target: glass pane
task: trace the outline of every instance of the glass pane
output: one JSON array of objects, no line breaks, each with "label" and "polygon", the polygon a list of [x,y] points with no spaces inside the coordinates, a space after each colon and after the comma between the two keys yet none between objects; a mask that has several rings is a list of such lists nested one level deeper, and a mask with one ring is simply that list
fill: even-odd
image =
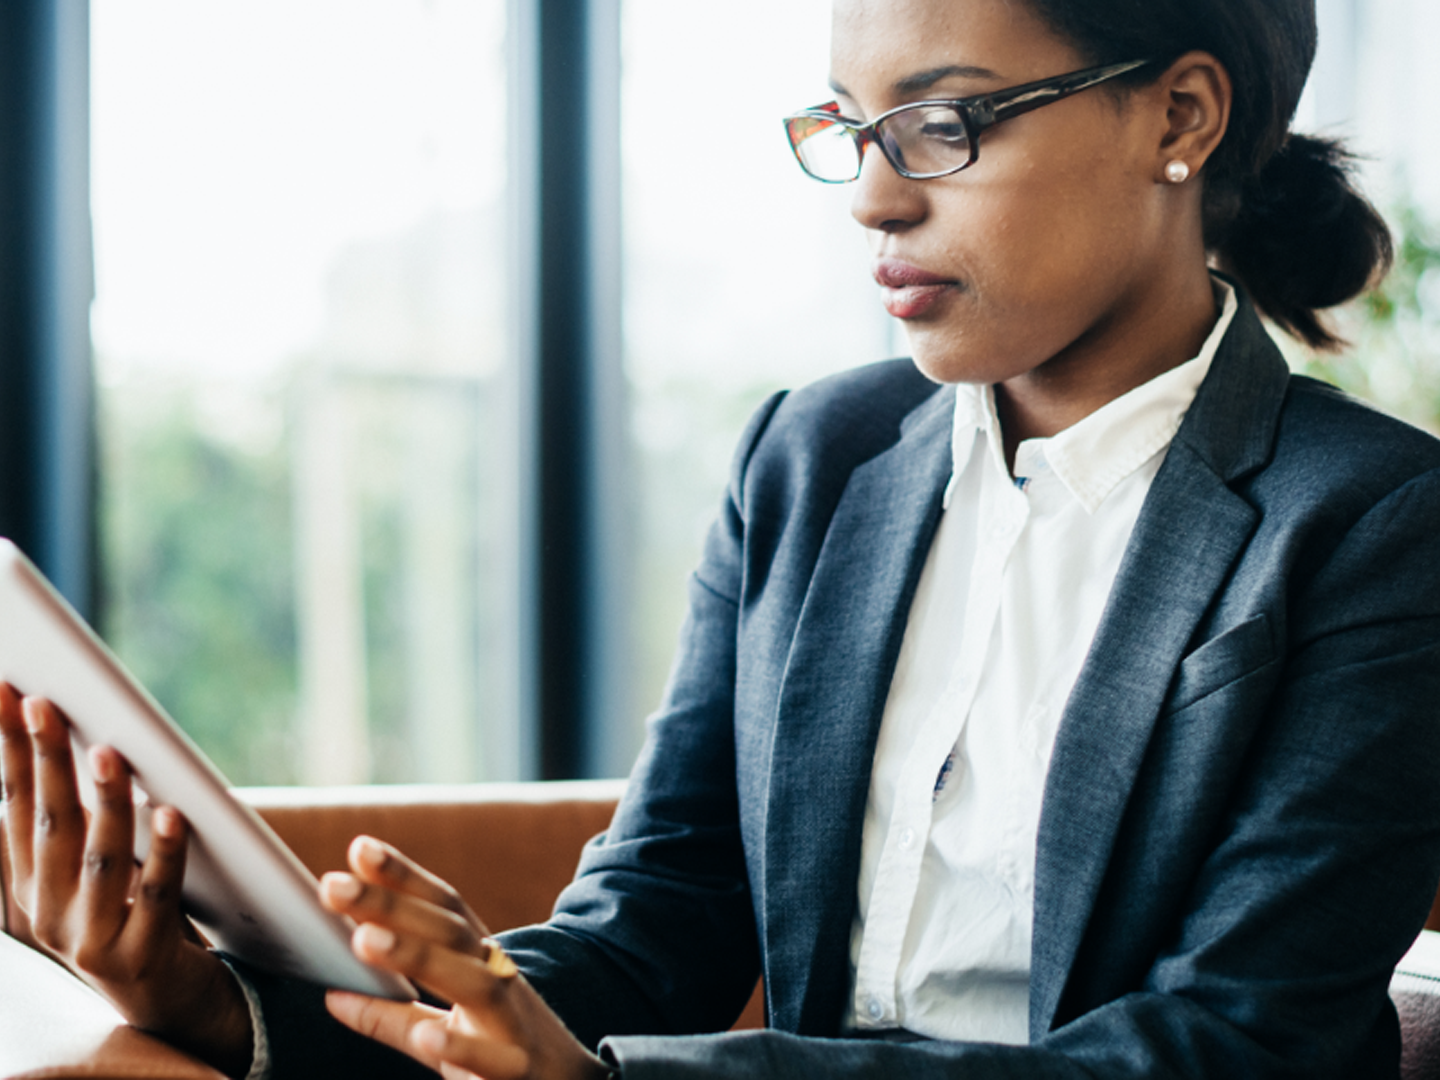
[{"label": "glass pane", "polygon": [[1431,0],[1319,0],[1319,52],[1295,121],[1297,130],[1344,137],[1356,158],[1362,188],[1388,219],[1396,240],[1396,266],[1378,293],[1346,307],[1335,316],[1338,329],[1351,345],[1337,354],[1311,355],[1285,337],[1280,339],[1295,367],[1336,384],[1415,424],[1440,434],[1440,144],[1432,137],[1440,121],[1440,70],[1433,62],[1433,42],[1440,31],[1440,7]]},{"label": "glass pane", "polygon": [[513,580],[507,512],[514,440],[505,399],[504,177],[504,0],[92,0],[93,185],[97,286],[93,322],[100,386],[105,633],[118,652],[236,783],[462,780],[514,774],[507,736],[513,696],[503,581]]},{"label": "glass pane", "polygon": [[[821,184],[804,176],[788,146],[782,118],[827,99],[830,0],[798,0],[785,4],[740,0],[721,5],[684,4],[666,0],[627,0],[623,91],[626,272],[625,337],[632,447],[639,477],[635,601],[638,666],[635,691],[637,720],[658,702],[683,612],[685,579],[697,561],[704,531],[719,505],[733,444],[750,412],[772,391],[895,353],[889,323],[872,284],[862,230],[848,215],[849,189]],[[709,123],[658,124],[677,101],[712,114]]]}]

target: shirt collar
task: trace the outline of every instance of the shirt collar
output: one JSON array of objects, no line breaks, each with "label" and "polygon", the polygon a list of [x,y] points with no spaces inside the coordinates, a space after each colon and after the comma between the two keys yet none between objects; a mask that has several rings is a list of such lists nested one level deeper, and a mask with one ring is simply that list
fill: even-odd
[{"label": "shirt collar", "polygon": [[[1093,513],[1117,485],[1172,442],[1239,307],[1235,289],[1221,278],[1212,278],[1222,307],[1221,314],[1197,356],[1118,397],[1070,427],[1049,438],[1025,440],[1017,449],[1015,473],[1019,477],[1031,476],[1039,465],[1047,465],[1088,513]],[[993,466],[1008,477],[992,385],[958,384],[952,438],[953,472],[943,500],[947,509],[958,477],[967,465],[977,443],[976,434],[981,433]]]}]

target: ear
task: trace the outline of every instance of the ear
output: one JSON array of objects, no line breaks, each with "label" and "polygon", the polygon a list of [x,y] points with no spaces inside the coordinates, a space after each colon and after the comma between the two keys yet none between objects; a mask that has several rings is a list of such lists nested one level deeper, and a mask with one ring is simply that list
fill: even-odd
[{"label": "ear", "polygon": [[1189,177],[1197,176],[1221,141],[1227,128],[1233,96],[1232,83],[1224,66],[1211,54],[1197,51],[1185,54],[1175,61],[1154,86],[1166,107],[1166,121],[1157,151],[1154,174],[1157,182],[1182,183],[1185,177],[1166,172],[1176,162],[1184,163]]}]

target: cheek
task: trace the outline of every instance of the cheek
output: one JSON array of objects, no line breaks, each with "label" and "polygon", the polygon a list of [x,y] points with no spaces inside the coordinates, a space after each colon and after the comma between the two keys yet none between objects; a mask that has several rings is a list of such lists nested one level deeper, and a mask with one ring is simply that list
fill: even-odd
[{"label": "cheek", "polygon": [[1129,186],[1113,165],[1090,161],[1063,166],[1049,161],[1026,160],[987,190],[968,209],[956,207],[955,221],[959,236],[969,233],[963,256],[973,261],[973,284],[980,299],[998,309],[1015,308],[1019,317],[1034,318],[1067,306],[1067,299],[1091,293],[1115,275],[1125,275],[1145,229],[1146,212],[1129,193]]},{"label": "cheek", "polygon": [[1159,248],[1154,184],[1146,185],[1136,145],[1114,114],[1102,111],[1077,123],[1060,113],[1031,115],[1045,122],[1003,131],[984,145],[975,168],[927,191],[930,214],[915,227],[913,239],[940,257],[937,264],[967,284],[941,317],[907,325],[916,359],[927,373],[944,381],[997,381],[1030,370],[1058,353],[1123,304]]},{"label": "cheek", "polygon": [[1125,204],[1098,200],[1086,177],[1068,185],[1049,177],[1045,183],[1019,183],[1004,191],[997,186],[980,198],[956,201],[945,250],[947,262],[968,285],[943,318],[907,326],[914,355],[923,371],[941,381],[1000,381],[1042,364],[1081,335],[1123,292],[1132,272],[1134,214],[1125,212]]}]

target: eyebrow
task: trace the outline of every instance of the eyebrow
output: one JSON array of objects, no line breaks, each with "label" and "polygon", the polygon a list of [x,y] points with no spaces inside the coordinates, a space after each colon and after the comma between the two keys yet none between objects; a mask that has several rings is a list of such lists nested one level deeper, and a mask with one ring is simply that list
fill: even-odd
[{"label": "eyebrow", "polygon": [[[895,91],[901,94],[909,94],[926,90],[945,78],[954,77],[998,81],[1002,77],[987,68],[969,65],[948,65],[903,77],[895,82],[893,87]],[[838,95],[851,96],[840,84],[832,79],[829,86]]]}]

